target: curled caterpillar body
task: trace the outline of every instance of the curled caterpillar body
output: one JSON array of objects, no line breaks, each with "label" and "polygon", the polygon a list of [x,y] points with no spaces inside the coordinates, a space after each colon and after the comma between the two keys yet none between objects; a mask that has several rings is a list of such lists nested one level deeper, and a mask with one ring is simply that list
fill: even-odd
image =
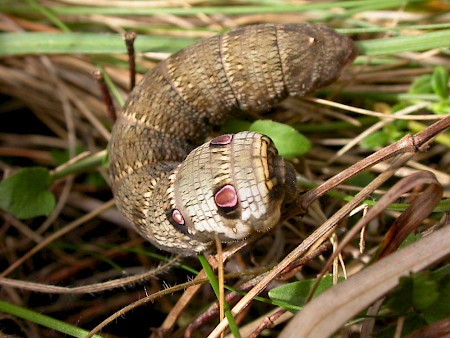
[{"label": "curled caterpillar body", "polygon": [[278,155],[275,147],[267,136],[251,132],[219,136],[195,149],[215,127],[223,123],[227,117],[240,111],[260,112],[266,110],[290,95],[305,95],[336,80],[345,66],[352,62],[358,51],[351,40],[322,25],[298,24],[282,25],[259,25],[242,28],[204,40],[177,53],[147,72],[142,80],[130,95],[124,108],[113,128],[109,154],[112,185],[118,208],[130,221],[139,233],[159,248],[186,255],[192,255],[209,249],[216,233],[223,241],[242,240],[256,232],[267,231],[278,223],[283,206],[295,197],[295,172],[291,165]]}]

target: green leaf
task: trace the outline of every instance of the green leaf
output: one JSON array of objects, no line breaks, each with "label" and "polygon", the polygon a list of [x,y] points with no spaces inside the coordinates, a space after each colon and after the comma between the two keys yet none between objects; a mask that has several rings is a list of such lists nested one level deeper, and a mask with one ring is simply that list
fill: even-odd
[{"label": "green leaf", "polygon": [[[60,336],[64,336],[68,335],[74,337],[85,337],[88,333],[87,331],[72,325],[34,311],[21,307],[2,301],[0,301],[0,313],[6,313],[17,317],[22,318],[33,323],[38,324],[63,334]],[[102,336],[98,335],[94,335],[93,338],[101,338]]]},{"label": "green leaf", "polygon": [[105,156],[101,159],[101,163],[100,165],[104,168],[108,168],[109,166],[109,144],[107,148],[106,147],[106,152]]},{"label": "green leaf", "polygon": [[433,93],[433,89],[431,83],[431,75],[427,74],[421,76],[414,80],[414,81],[411,85],[408,92],[411,94],[428,94]]},{"label": "green leaf", "polygon": [[417,234],[410,233],[401,244],[400,243],[399,249],[403,248],[419,240],[423,237],[421,233],[417,233]]},{"label": "green leaf", "polygon": [[49,215],[55,205],[55,198],[53,194],[47,190],[52,182],[51,176],[46,168],[24,168],[0,182],[0,208],[12,214],[20,219],[26,219],[44,215]]},{"label": "green leaf", "polygon": [[447,70],[443,67],[441,66],[437,66],[439,67],[436,67],[432,75],[431,80],[431,85],[433,89],[434,93],[435,93],[443,99],[448,99],[449,96],[448,89],[449,74]]},{"label": "green leaf", "polygon": [[387,136],[387,140],[389,144],[390,143],[397,141],[403,137],[404,137],[406,133],[400,130],[405,127],[407,126],[403,123],[391,123],[386,125],[383,129]]},{"label": "green leaf", "polygon": [[265,134],[271,138],[277,148],[280,155],[288,159],[294,158],[302,155],[308,152],[311,147],[311,142],[305,137],[292,127],[281,123],[269,120],[258,120],[251,124],[249,130]]},{"label": "green leaf", "polygon": [[389,138],[388,134],[384,131],[378,131],[369,135],[360,142],[361,147],[367,149],[371,149],[375,147],[381,147],[387,144],[389,139]]},{"label": "green leaf", "polygon": [[88,175],[86,180],[88,184],[96,188],[103,188],[107,186],[107,184],[105,180],[102,175],[98,172],[93,172]]},{"label": "green leaf", "polygon": [[447,265],[435,271],[419,273],[409,276],[400,278],[399,286],[389,297],[386,306],[395,312],[399,315],[405,316],[406,320],[419,316],[428,324],[450,317],[450,288],[450,265]]},{"label": "green leaf", "polygon": [[404,277],[401,277],[397,289],[393,291],[387,302],[387,307],[400,314],[405,314],[412,306],[412,300],[413,284],[412,279],[408,276]]},{"label": "green leaf", "polygon": [[450,264],[448,265],[446,265],[432,272],[432,275],[435,280],[441,281],[446,278],[450,278]]},{"label": "green leaf", "polygon": [[434,113],[442,115],[449,114],[450,114],[450,101],[446,99],[439,102],[435,103],[431,105],[431,109],[432,109]]},{"label": "green leaf", "polygon": [[348,180],[347,184],[356,186],[360,187],[364,187],[366,186],[376,178],[376,177],[373,173],[366,171],[364,171]]},{"label": "green leaf", "polygon": [[[68,150],[53,149],[50,153],[56,165],[57,166],[61,165],[66,162],[70,160],[69,152]],[[77,146],[75,150],[75,155],[79,155],[87,149],[83,148],[85,147]]]},{"label": "green leaf", "polygon": [[[280,302],[299,307],[303,307],[305,303],[309,294],[316,282],[315,278],[310,280],[307,280],[295,282],[280,286],[269,291],[269,296],[272,300],[277,302],[281,306]],[[313,298],[317,297],[320,294],[333,286],[333,275],[325,275],[320,281],[317,288],[314,293]],[[285,308],[290,311],[293,309],[290,307]],[[342,281],[344,278],[339,277],[339,281]]]},{"label": "green leaf", "polygon": [[413,276],[413,284],[412,301],[413,305],[417,310],[421,311],[425,309],[432,304],[438,299],[439,295],[438,290],[438,286],[437,282],[431,279],[428,273],[424,273],[422,274],[418,274]]},{"label": "green leaf", "polygon": [[440,281],[439,286],[439,297],[429,306],[423,310],[422,314],[427,323],[433,323],[446,318],[450,317],[450,276],[447,276],[444,280]]},{"label": "green leaf", "polygon": [[221,127],[221,133],[237,133],[243,131],[249,130],[251,124],[250,122],[238,119],[228,119]]},{"label": "green leaf", "polygon": [[446,318],[450,317],[450,265],[447,265],[431,273],[431,279],[438,283],[438,291],[439,295],[435,301],[426,308],[422,310],[422,314],[426,321],[430,324]]}]

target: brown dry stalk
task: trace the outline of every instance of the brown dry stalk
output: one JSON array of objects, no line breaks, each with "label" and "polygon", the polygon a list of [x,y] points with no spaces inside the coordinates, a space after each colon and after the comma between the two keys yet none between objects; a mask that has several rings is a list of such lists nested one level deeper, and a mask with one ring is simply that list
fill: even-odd
[{"label": "brown dry stalk", "polygon": [[[157,292],[147,296],[123,308],[107,318],[90,331],[88,335],[84,338],[89,338],[98,332],[103,328],[114,320],[128,312],[153,300],[164,295],[171,294],[175,292],[180,291],[184,289],[197,291],[197,287],[199,288],[205,283],[209,281],[205,274],[201,275],[204,270],[202,270],[196,277],[194,280],[171,287]],[[230,274],[224,275],[224,279],[240,277],[243,275],[239,273],[237,274]],[[157,332],[153,332],[152,336],[156,335],[158,337],[165,335],[167,331],[163,332],[159,328]],[[214,259],[208,260],[209,264],[213,267],[212,262],[218,262]],[[187,293],[185,292],[182,297]]]},{"label": "brown dry stalk", "polygon": [[[189,287],[183,294],[177,302],[170,313],[168,314],[160,328],[159,328],[153,333],[152,337],[156,335],[156,337],[165,335],[171,331],[179,317],[184,310],[189,304],[191,300],[197,293],[200,289],[201,285],[200,284]],[[222,260],[223,264],[234,254],[247,244],[243,243],[237,243],[227,248],[223,253],[223,258]],[[208,262],[213,270],[217,269],[219,260],[216,256],[208,256]],[[201,270],[197,275],[193,281],[197,281],[205,278],[206,274],[204,270]]]},{"label": "brown dry stalk", "polygon": [[[217,268],[218,274],[219,294],[218,298],[219,302],[219,319],[221,320],[226,317],[225,316],[224,304],[225,300],[224,285],[224,265],[223,254],[222,243],[220,239],[218,234],[216,232],[215,236],[215,240],[217,253],[217,258],[218,264]],[[223,332],[221,336],[223,338]]]},{"label": "brown dry stalk", "polygon": [[422,131],[414,135],[407,135],[398,141],[380,150],[358,162],[334,176],[318,187],[310,190],[298,199],[298,204],[299,210],[294,211],[300,215],[308,209],[312,202],[318,199],[330,190],[364,170],[380,162],[399,154],[408,153],[415,153],[419,151],[424,151],[423,147],[428,147],[426,143],[440,133],[450,127],[450,116],[446,116],[445,118],[436,122]]},{"label": "brown dry stalk", "polygon": [[0,285],[5,286],[19,288],[25,290],[29,290],[37,292],[60,294],[79,294],[100,292],[141,282],[149,279],[149,278],[157,276],[171,267],[178,261],[180,257],[175,257],[173,260],[153,270],[139,274],[125,277],[101,283],[97,283],[90,285],[85,285],[77,287],[64,287],[52,285],[16,280],[3,277],[0,277]]},{"label": "brown dry stalk", "polygon": [[116,113],[112,99],[111,94],[106,85],[104,77],[100,70],[97,69],[92,72],[92,75],[96,81],[99,87],[102,97],[104,104],[106,108],[111,121],[116,121],[117,117]]},{"label": "brown dry stalk", "polygon": [[406,338],[437,338],[448,337],[450,334],[450,318],[447,318],[431,324],[422,329],[418,330],[415,332],[405,337]]},{"label": "brown dry stalk", "polygon": [[[322,294],[306,305],[288,324],[278,337],[282,338],[306,338],[329,337],[340,327],[351,318],[397,285],[400,277],[419,271],[439,261],[450,254],[450,227],[447,226],[390,255],[388,259],[383,259],[365,269],[351,277],[347,281],[340,283]],[[420,252],[420,259],[417,258]]]},{"label": "brown dry stalk", "polygon": [[396,201],[400,196],[413,189],[425,185],[429,185],[422,193],[411,202],[409,207],[397,218],[388,231],[382,244],[380,245],[378,259],[388,255],[398,248],[408,234],[413,232],[420,224],[431,213],[442,198],[443,189],[432,173],[427,172],[418,172],[399,181],[380,199],[374,207],[370,209],[367,213],[346,235],[324,265],[315,285],[311,290],[307,301],[311,300],[319,281],[329,269],[334,260],[357,234],[364,227],[372,221],[392,203]]},{"label": "brown dry stalk", "polygon": [[[337,212],[326,222],[301,243],[298,247],[289,253],[272,271],[233,307],[232,314],[235,316],[243,310],[250,302],[259,293],[291,263],[310,248],[319,246],[323,241],[336,227],[339,221],[348,214],[366,198],[366,197],[393,175],[395,171],[413,157],[415,153],[424,147],[429,140],[450,126],[450,115],[439,121],[422,131],[412,136],[408,135],[397,142],[386,147],[340,173],[333,177],[317,188],[309,191],[303,197],[298,199],[298,209],[294,211],[297,214],[304,214],[311,203],[331,189],[358,173],[374,164],[391,157],[399,154],[410,153],[400,157],[392,164],[390,169],[381,174],[355,196],[353,200],[348,203]],[[227,326],[228,322],[225,317],[209,336],[211,338],[219,336]]]},{"label": "brown dry stalk", "polygon": [[[104,126],[108,125],[108,119],[97,86],[90,76],[93,67],[88,56],[55,55],[47,57],[51,64],[44,68],[40,56],[8,57],[0,59],[0,80],[1,94],[12,97],[11,104],[2,105],[3,112],[27,107],[49,132],[57,136],[47,140],[38,140],[36,134],[17,135],[21,127],[0,135],[0,154],[13,156],[23,155],[13,159],[14,166],[24,159],[45,166],[54,164],[49,150],[58,149],[74,148],[73,138],[76,134],[76,145],[86,147],[92,155],[104,149],[109,133]],[[210,36],[212,30],[220,30],[245,24],[271,22],[296,22],[310,20],[315,13],[306,11],[297,13],[235,15],[208,15],[186,16],[166,15],[145,17],[133,16],[126,17],[102,15],[70,15],[59,18],[70,23],[81,23],[81,27],[96,27],[100,30],[123,33],[127,29],[136,29],[143,32],[176,36],[188,35],[199,37]],[[331,91],[345,87],[345,93],[390,93],[395,94],[404,93],[411,88],[411,82],[421,75],[430,74],[435,66],[441,64],[448,68],[448,57],[435,50],[425,53],[407,53],[395,55],[395,60],[389,64],[361,63],[351,69],[356,72],[344,74],[339,83],[330,87]],[[357,126],[359,119],[349,116],[347,112],[378,117],[382,120],[373,127],[379,126],[386,121],[394,121],[398,117],[370,110],[357,108],[321,99],[308,98],[283,103],[279,114],[273,115],[276,120],[299,123],[324,124],[330,121],[346,121]],[[58,197],[57,206],[52,213],[41,225],[31,222],[22,222],[29,230],[14,220],[15,224],[32,238],[40,242],[51,225],[59,226],[69,220],[67,226],[74,228],[101,213],[94,210],[87,219],[72,221],[80,212],[88,212],[74,203],[93,191],[97,194],[89,198],[98,199],[96,188],[81,184],[79,177],[74,183],[71,177],[67,177],[61,194],[61,186],[59,181],[54,191]],[[364,157],[359,148],[346,154],[331,165],[326,164],[336,153],[335,148],[352,139],[356,132],[340,130],[334,135],[319,134],[310,136],[322,151],[318,154],[310,153],[305,160],[306,173],[312,172],[308,177],[312,181],[331,176],[340,171],[343,166],[349,166]],[[162,296],[187,288],[174,307],[165,300],[161,300],[162,313],[168,313],[160,332],[169,333],[188,305],[193,309],[198,308],[199,298],[195,296],[202,285],[195,283],[208,283],[201,272],[194,283],[187,283],[160,292],[129,306],[116,314],[97,328],[122,315],[131,309]],[[262,273],[251,282],[261,290],[276,278],[288,278],[296,271],[294,259],[299,258],[300,262],[310,259],[301,253],[323,241],[345,215],[369,195],[369,188],[331,220],[327,221],[319,232],[315,232],[316,243],[312,237],[289,255],[286,268],[276,267],[281,272],[266,279]],[[10,273],[49,242],[72,230],[64,228],[61,233],[55,232],[28,255],[21,256],[32,242],[29,238],[17,237],[14,229],[10,233],[11,222],[5,222],[1,230],[6,229],[6,248],[2,249],[8,262],[16,262],[3,272]],[[0,30],[9,31],[61,32],[42,16],[22,17],[18,14],[0,14]],[[72,273],[81,266],[66,265],[61,269],[60,260],[77,259],[84,254],[78,251],[74,257],[62,256],[52,261],[47,272],[40,264],[43,258],[38,255],[22,266],[30,280],[42,278],[51,283],[48,278]],[[0,284],[39,292],[72,293],[99,291],[140,276],[134,276],[112,282],[84,286],[79,289],[60,288],[52,290],[53,286],[0,278]],[[423,163],[430,158],[442,157],[439,164],[425,170],[435,170],[437,178],[444,184],[448,184],[449,176],[445,174],[448,157],[445,153],[446,148],[437,145],[433,150],[419,160]],[[131,68],[129,73],[107,60],[98,59],[124,93],[131,80]],[[334,186],[342,184],[332,181],[318,190],[310,192],[293,213],[301,213],[310,206],[309,198],[313,202]],[[98,318],[89,314],[91,303],[80,303],[84,310],[71,312],[63,320],[70,324],[72,319],[82,326],[83,316],[87,316],[91,322],[99,322]],[[4,295],[8,302],[26,304],[26,300],[20,291],[5,287]],[[415,116],[399,117],[404,120],[427,120],[448,119],[447,116],[417,112]],[[162,53],[146,53],[143,59],[139,60],[141,67],[154,67],[154,60],[167,57]],[[301,232],[304,225],[316,228],[322,218],[310,212],[296,231]],[[401,177],[417,170],[423,170],[424,164],[409,162],[409,167],[402,167],[395,175]],[[371,170],[383,173],[378,185],[393,174],[393,170],[389,169],[389,174],[384,173],[389,166],[385,163],[380,163]],[[175,0],[167,2],[164,6],[175,7],[201,4],[196,0]],[[130,3],[98,0],[96,6],[130,6]],[[240,327],[244,335],[250,334],[263,319],[254,319],[252,328]],[[343,182],[354,173],[369,167],[370,162],[367,167],[355,167],[337,181]],[[61,3],[86,5],[89,0],[61,0]],[[59,307],[56,301],[49,304],[40,304],[39,311]],[[398,17],[410,21],[412,13],[397,11]],[[442,332],[445,322],[429,328],[430,332]],[[0,164],[6,174],[12,169],[11,164],[5,161]],[[240,302],[241,310],[234,308],[242,315],[246,300],[253,300],[251,295]],[[213,268],[217,265],[217,257],[210,256],[210,263]],[[290,247],[292,240],[281,245],[280,251]],[[103,201],[99,198],[89,211],[97,208]],[[332,213],[336,208],[333,204],[333,208],[324,209],[324,214]],[[422,13],[419,19],[427,23],[427,13]],[[236,261],[243,266],[247,260],[236,257]],[[360,19],[366,20],[368,13],[358,13]],[[423,107],[426,103],[422,102],[415,106],[411,106],[405,109]],[[116,56],[116,60],[126,61],[126,55]],[[450,219],[449,215],[441,222],[449,226]],[[374,22],[384,26],[386,22],[376,18]],[[63,275],[78,280],[79,275]],[[229,258],[226,247],[223,262]],[[99,243],[93,238],[90,245],[95,246]],[[59,167],[53,172],[58,174],[64,167]],[[96,303],[102,297],[108,295],[96,295]],[[34,323],[27,323],[32,333]],[[343,98],[351,100],[351,95],[344,94]],[[156,4],[143,4],[148,7],[160,6]],[[109,244],[114,244],[114,238],[108,238]],[[211,311],[209,319],[218,315]],[[283,234],[293,230],[283,228]],[[156,280],[151,282],[156,286],[161,282]],[[97,227],[96,231],[110,231]],[[60,252],[52,247],[52,254]],[[260,291],[253,289],[253,296]],[[431,137],[439,131],[431,131]],[[73,114],[73,121],[67,120]],[[81,243],[81,250],[87,245]],[[405,162],[409,155],[400,161]],[[240,248],[247,244],[239,243]],[[362,57],[361,62],[369,60]],[[104,193],[109,188],[102,188]],[[30,271],[31,262],[34,268]],[[368,242],[369,250],[372,243]],[[150,273],[141,278],[149,277]]]},{"label": "brown dry stalk", "polygon": [[134,42],[138,35],[134,32],[128,32],[123,35],[123,36],[126,46],[128,55],[129,69],[129,76],[130,86],[129,84],[130,92],[135,87],[136,81],[136,74],[135,55]]},{"label": "brown dry stalk", "polygon": [[114,199],[112,199],[106,202],[99,208],[79,218],[73,222],[67,225],[63,228],[50,235],[43,240],[39,243],[23,256],[16,261],[12,264],[0,274],[0,277],[4,277],[13,271],[24,262],[46,246],[55,240],[75,229],[79,226],[90,220],[94,218],[104,211],[112,207],[115,203]]},{"label": "brown dry stalk", "polygon": [[265,329],[271,328],[275,326],[277,321],[288,311],[284,309],[277,309],[276,311],[265,317],[264,318],[253,332],[249,335],[248,334],[248,338],[256,338],[260,336],[261,332]]}]

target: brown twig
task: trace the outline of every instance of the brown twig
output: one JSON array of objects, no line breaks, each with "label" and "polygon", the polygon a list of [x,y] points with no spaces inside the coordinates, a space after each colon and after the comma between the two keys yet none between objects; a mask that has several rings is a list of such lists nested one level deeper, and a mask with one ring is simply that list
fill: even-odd
[{"label": "brown twig", "polygon": [[317,248],[297,261],[293,262],[289,265],[281,272],[277,278],[279,280],[286,280],[292,277],[296,273],[307,263],[331,249],[331,242],[327,242],[322,244]]},{"label": "brown twig", "polygon": [[380,150],[358,162],[334,176],[316,188],[310,190],[298,199],[298,209],[293,212],[299,215],[304,214],[311,204],[313,202],[329,191],[357,174],[374,165],[380,162],[399,154],[406,153],[415,153],[419,151],[424,151],[426,147],[426,143],[441,132],[450,127],[450,115],[444,119],[440,120],[423,130],[414,135],[407,135],[398,141]]},{"label": "brown twig", "polygon": [[[162,337],[168,335],[171,331],[177,320],[189,303],[190,301],[200,289],[201,285],[194,285],[187,289],[180,298],[175,305],[170,313],[168,314],[160,328],[159,328],[153,332],[152,337]],[[237,243],[232,246],[227,248],[223,253],[223,262],[224,262],[235,253],[243,247],[245,246],[245,243]],[[217,269],[218,263],[218,259],[214,256],[208,256],[208,262],[213,270]],[[201,270],[197,275],[193,281],[201,280],[206,278],[206,274],[204,270]]]},{"label": "brown twig", "polygon": [[[448,244],[450,240],[450,227],[444,227],[402,249],[395,252],[387,259],[383,259],[357,273],[347,280],[322,293],[295,315],[278,337],[283,338],[293,337],[304,338],[329,337],[345,323],[376,300],[397,286],[401,277],[406,276],[412,272],[415,273],[444,259],[450,254],[450,248]],[[420,252],[420,259],[417,258]]]},{"label": "brown twig", "polygon": [[[59,294],[81,294],[101,292],[108,290],[133,284],[147,280],[160,274],[170,268],[178,261],[180,257],[175,257],[173,260],[161,266],[146,272],[100,283],[96,283],[91,285],[86,285],[75,287],[67,287],[23,281],[0,277],[0,285],[19,288],[25,290],[30,290],[36,292]],[[121,249],[112,249],[117,252]]]},{"label": "brown twig", "polygon": [[[218,281],[219,293],[218,297],[219,303],[219,319],[222,320],[225,316],[224,304],[225,300],[224,293],[224,265],[223,256],[222,243],[220,239],[218,234],[216,232],[215,236],[215,240],[217,251],[217,258],[218,264],[217,268],[218,272]],[[223,338],[223,332],[221,336]]]},{"label": "brown twig", "polygon": [[[219,312],[219,306],[218,302],[215,302],[204,312],[193,321],[185,330],[184,338],[190,338],[192,334],[196,329],[200,327],[205,323],[209,322],[212,318],[216,317]],[[262,273],[241,285],[238,289],[239,291],[244,292],[249,290],[257,284],[263,277],[265,273]],[[242,297],[242,293],[236,292],[230,292],[225,297],[226,302],[230,305],[236,303],[238,299]]]},{"label": "brown twig", "polygon": [[318,285],[318,281],[325,275],[333,261],[342,250],[361,229],[374,219],[392,203],[405,193],[417,186],[428,184],[429,186],[422,194],[412,201],[410,205],[395,221],[386,235],[380,250],[379,259],[394,251],[406,237],[410,233],[415,230],[420,223],[431,213],[442,197],[443,189],[432,173],[426,172],[420,172],[405,178],[404,178],[394,185],[362,219],[348,232],[337,248],[328,259],[317,279],[317,281],[311,290],[309,295],[307,301],[311,299]]},{"label": "brown twig", "polygon": [[136,76],[135,55],[134,42],[138,35],[134,32],[126,32],[123,37],[124,40],[126,45],[128,55],[129,69],[129,70],[130,92],[135,86],[136,80]]},{"label": "brown twig", "polygon": [[114,106],[110,92],[106,85],[103,75],[101,71],[97,69],[92,72],[92,75],[96,81],[100,89],[103,101],[107,110],[109,116],[112,122],[115,122],[117,118],[116,112]]},{"label": "brown twig", "polygon": [[13,271],[25,261],[39,251],[56,239],[60,237],[73,230],[85,222],[95,217],[102,212],[112,207],[115,203],[113,199],[104,203],[102,206],[67,225],[63,228],[57,231],[50,235],[40,242],[34,247],[24,255],[17,260],[1,273],[0,272],[0,277],[4,277]]},{"label": "brown twig", "polygon": [[284,313],[288,311],[284,309],[278,309],[277,311],[269,316],[266,316],[260,324],[248,337],[249,338],[256,338],[260,336],[261,332],[265,329],[269,329],[274,327],[275,325],[275,321],[284,314]]},{"label": "brown twig", "polygon": [[[233,307],[232,314],[236,315],[246,307],[252,299],[262,291],[266,286],[270,282],[294,260],[307,251],[311,247],[320,245],[326,236],[332,232],[336,228],[339,221],[341,219],[364,200],[366,196],[372,192],[391,177],[395,172],[399,168],[412,158],[419,149],[422,150],[426,145],[425,143],[433,137],[450,126],[450,116],[437,122],[428,128],[413,136],[409,135],[395,143],[375,153],[359,163],[356,164],[336,175],[317,188],[306,193],[303,197],[298,200],[299,209],[294,212],[304,214],[311,203],[331,189],[373,164],[399,154],[410,153],[399,158],[391,165],[391,169],[382,173],[368,185],[364,188],[348,203],[337,212],[307,238],[296,248],[291,252],[257,285]],[[209,336],[210,338],[217,337],[226,327],[228,323],[225,317]]]},{"label": "brown twig", "polygon": [[450,318],[446,318],[436,322],[435,322],[427,326],[422,329],[418,330],[407,336],[404,338],[425,338],[423,337],[432,338],[446,337],[450,336]]}]

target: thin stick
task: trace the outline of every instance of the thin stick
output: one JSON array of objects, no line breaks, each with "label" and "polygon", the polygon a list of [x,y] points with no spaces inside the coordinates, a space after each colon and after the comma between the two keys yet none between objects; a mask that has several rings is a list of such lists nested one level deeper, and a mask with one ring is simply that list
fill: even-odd
[{"label": "thin stick", "polygon": [[[327,234],[330,234],[337,227],[339,220],[346,216],[357,206],[371,193],[391,177],[397,169],[406,163],[413,155],[412,153],[402,157],[393,163],[391,169],[382,173],[363,189],[349,202],[340,209],[321,226],[302,242],[292,251],[276,266],[251,290],[232,308],[232,315],[235,316],[241,312],[251,301],[256,296],[265,289],[268,284],[273,280],[293,261],[299,257],[312,247],[317,248],[325,239]],[[218,337],[221,332],[227,327],[228,323],[227,318],[224,318],[208,337],[213,338]]]},{"label": "thin stick", "polygon": [[[217,251],[218,267],[218,273],[219,295],[219,316],[220,322],[224,317],[225,319],[224,302],[224,265],[223,258],[222,243],[220,239],[218,234],[216,232],[215,237],[215,239]],[[224,334],[222,331],[221,336],[223,338]]]},{"label": "thin stick", "polygon": [[[157,337],[162,336],[169,335],[177,320],[189,303],[190,301],[200,289],[201,285],[195,285],[188,288],[183,294],[177,302],[159,329],[154,330],[152,337]],[[227,248],[223,255],[223,262],[224,262],[235,253],[247,244],[244,242],[239,242]],[[208,262],[212,268],[212,269],[216,269],[218,264],[218,258],[212,255],[208,257]],[[201,270],[198,275],[194,279],[194,281],[200,280],[206,278],[206,274],[204,270]]]},{"label": "thin stick", "polygon": [[[344,237],[328,259],[317,278],[317,282],[324,276],[337,257],[360,230],[375,218],[392,203],[405,193],[412,190],[418,186],[429,184],[428,188],[424,190],[396,220],[391,226],[386,235],[380,247],[381,248],[378,260],[395,250],[406,237],[411,232],[429,215],[442,198],[443,189],[433,174],[426,172],[420,172],[402,179],[398,182],[377,202],[376,206],[370,209],[367,213]],[[319,283],[315,282],[306,301],[310,301]],[[398,236],[401,235],[399,240],[393,241],[392,231]],[[384,250],[392,241],[396,244],[394,248],[390,245],[390,250]],[[406,222],[407,226],[399,226],[399,224],[404,225]]]},{"label": "thin stick", "polygon": [[13,271],[25,261],[46,246],[58,238],[75,229],[79,226],[92,219],[104,211],[110,208],[115,204],[114,199],[111,199],[98,208],[87,214],[81,217],[52,234],[47,237],[24,255],[18,259],[11,265],[1,273],[0,272],[0,277],[4,277]]},{"label": "thin stick", "polygon": [[398,141],[376,152],[364,159],[358,162],[334,176],[316,188],[305,193],[298,201],[299,210],[293,210],[297,213],[304,213],[315,200],[322,196],[330,190],[364,170],[374,165],[375,164],[402,153],[414,153],[425,149],[421,149],[424,144],[441,132],[450,127],[450,116],[449,116],[433,124],[424,130],[414,135],[407,135]]},{"label": "thin stick", "polygon": [[104,79],[103,75],[99,69],[92,71],[92,75],[96,81],[100,89],[103,101],[107,109],[108,114],[110,117],[111,121],[115,122],[117,118],[117,117],[111,96],[110,92],[107,87]]},{"label": "thin stick", "polygon": [[135,87],[136,79],[135,55],[134,42],[137,36],[138,35],[134,32],[126,32],[123,36],[126,46],[128,55],[129,69],[130,91]]},{"label": "thin stick", "polygon": [[[385,182],[402,166],[413,157],[416,152],[426,147],[426,143],[438,134],[450,126],[450,115],[413,136],[408,135],[397,142],[373,154],[364,160],[352,166],[333,177],[320,186],[307,192],[298,202],[299,210],[295,214],[305,213],[311,203],[334,187],[358,173],[374,164],[399,154],[410,152],[409,154],[402,156],[394,161],[389,169],[382,173],[368,185],[364,188],[348,203],[339,210],[291,252],[251,290],[238,302],[232,310],[232,315],[235,316],[243,310],[255,296],[259,294],[271,281],[291,263],[310,248],[319,246],[325,238],[325,235],[329,234],[337,227],[338,221],[347,215],[365,199],[367,195],[371,193]],[[217,337],[225,329],[228,324],[226,317],[219,324],[208,337]]]}]

